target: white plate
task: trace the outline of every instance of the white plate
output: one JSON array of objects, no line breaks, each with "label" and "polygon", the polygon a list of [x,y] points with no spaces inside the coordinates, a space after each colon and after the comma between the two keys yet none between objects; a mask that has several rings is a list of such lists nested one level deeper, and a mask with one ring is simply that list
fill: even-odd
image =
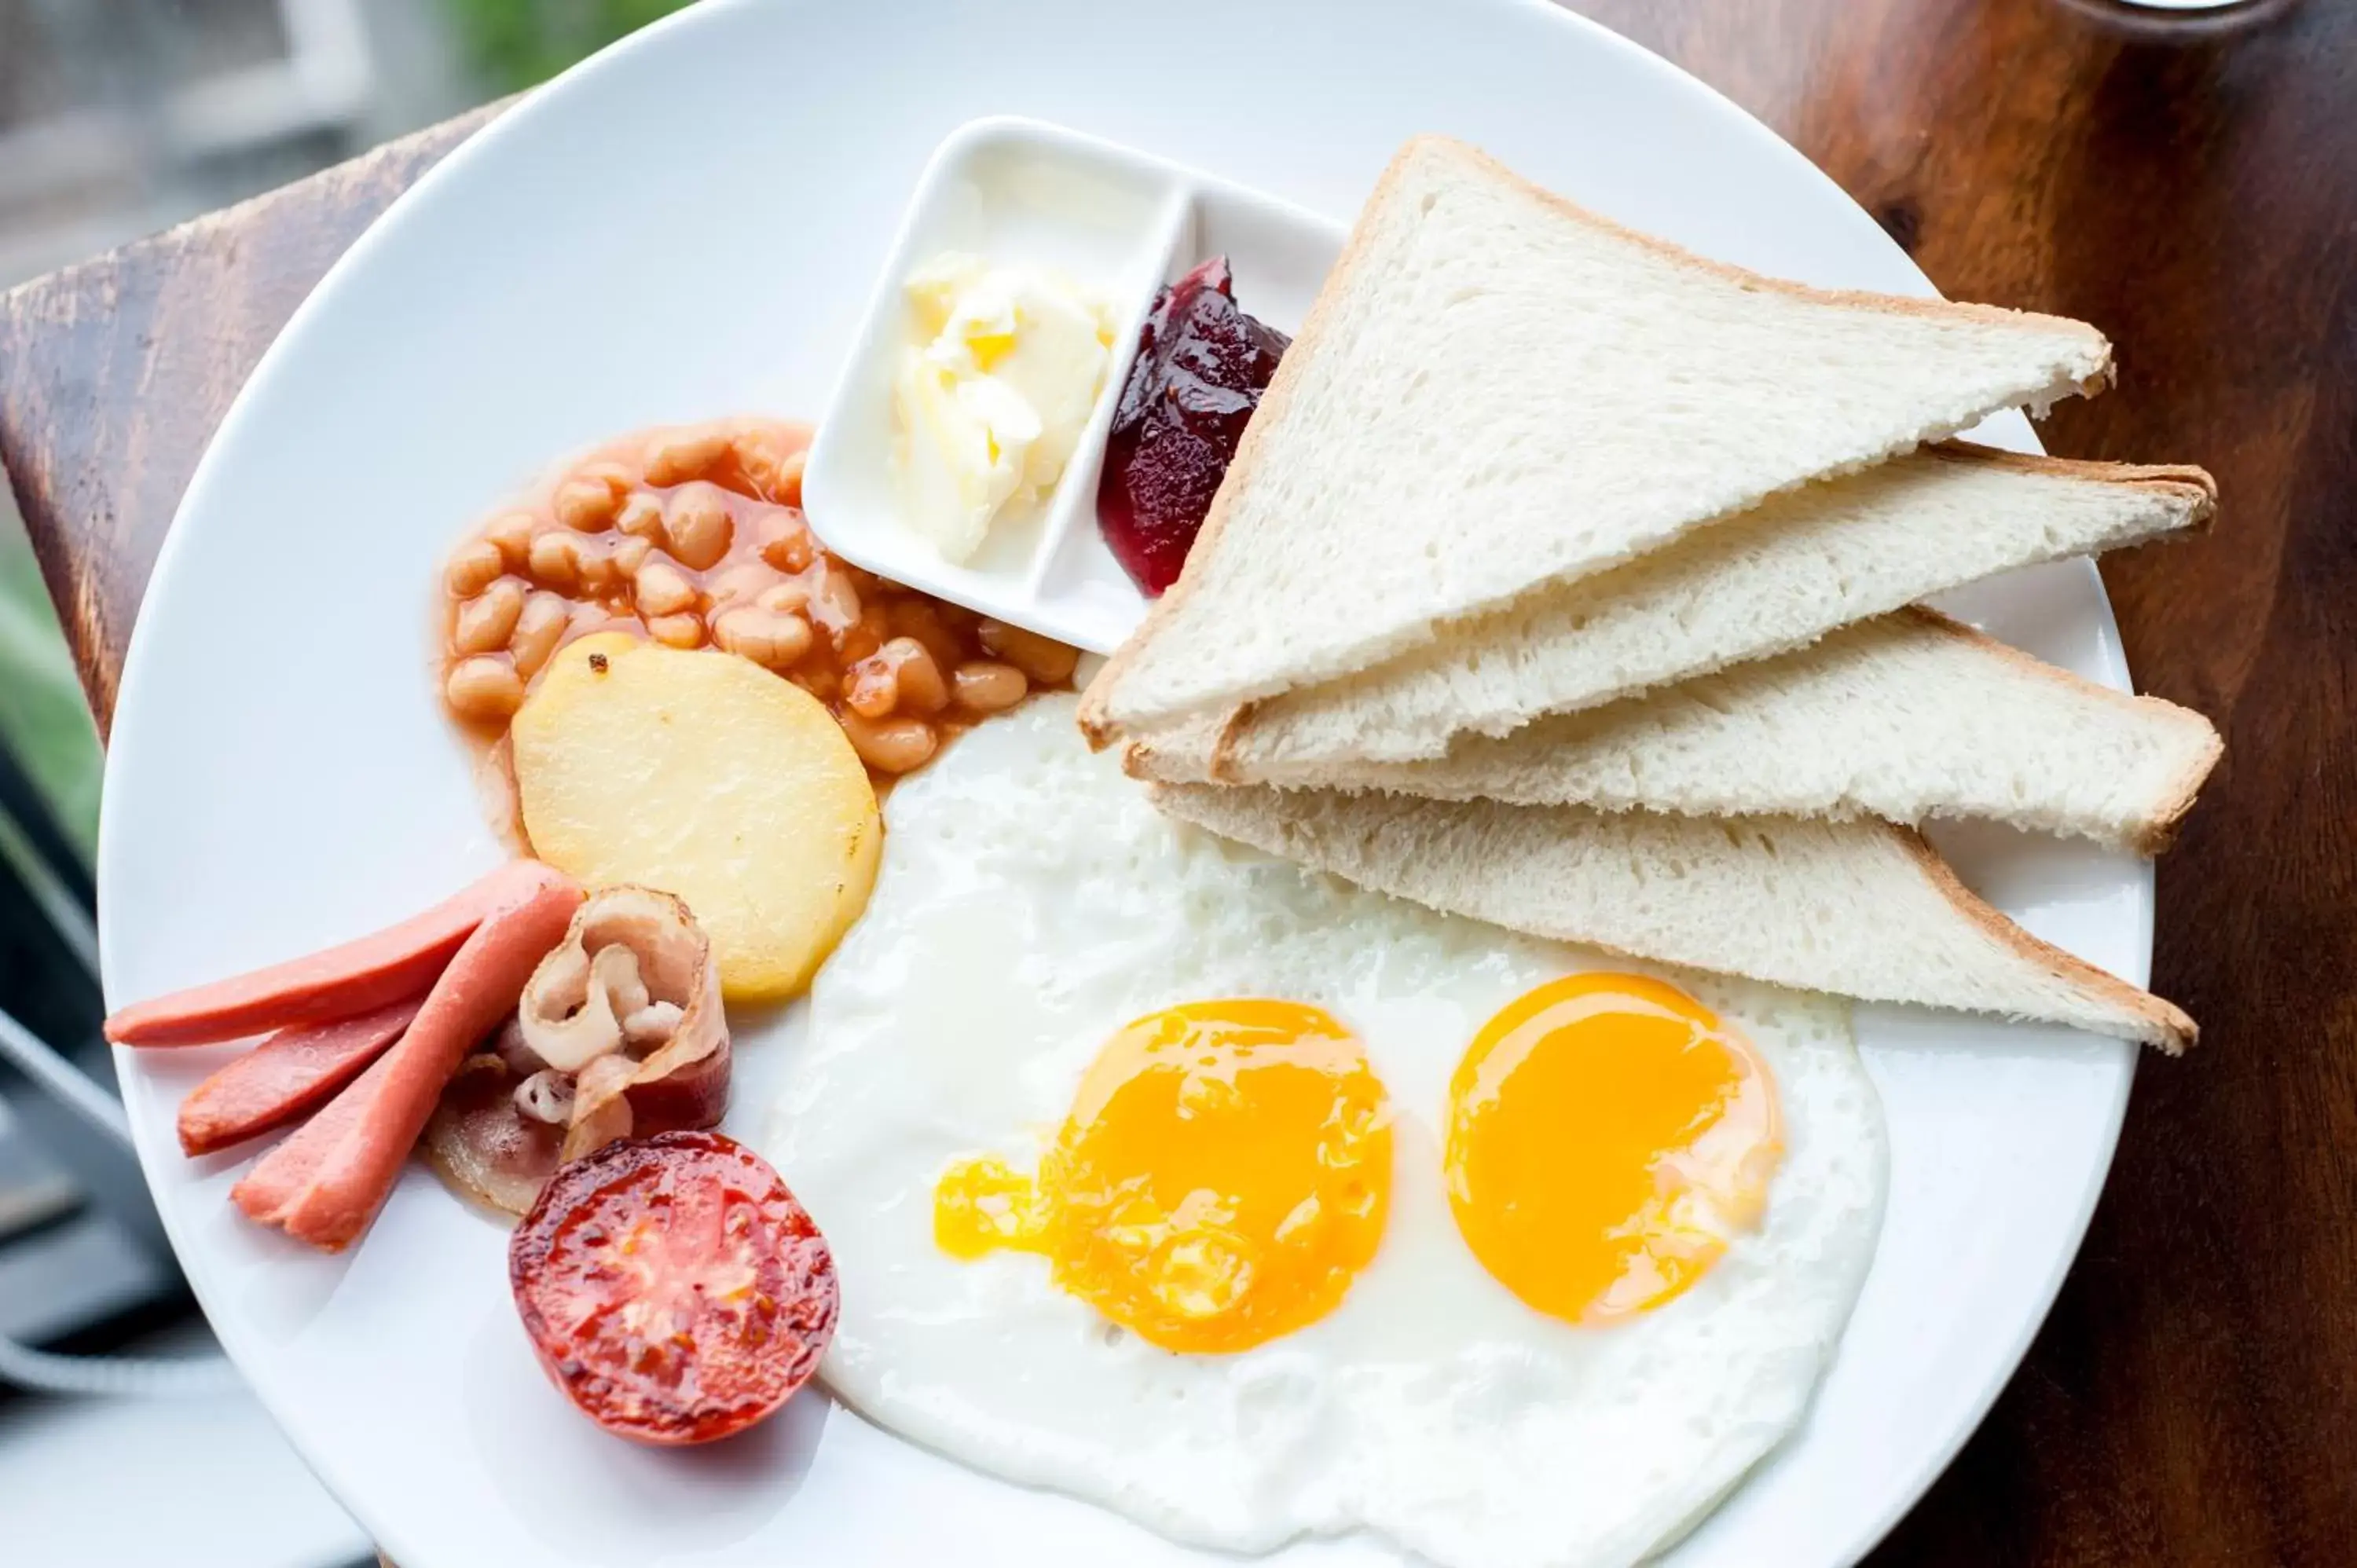
[{"label": "white plate", "polygon": [[[1712,255],[1819,285],[1929,293],[1910,262],[1818,172],[1729,104],[1639,49],[1533,0],[1199,0],[1146,8],[1094,0],[848,4],[698,7],[571,75],[499,120],[407,195],[309,300],[243,392],[189,489],[135,635],[115,721],[99,869],[108,996],[117,1004],[309,950],[422,908],[500,857],[431,688],[427,605],[440,555],[457,532],[553,458],[632,426],[744,411],[814,412],[823,402],[926,156],[956,124],[992,113],[1050,119],[1347,219],[1398,143],[1426,129],[1463,135],[1574,199]],[[808,1398],[747,1440],[705,1453],[651,1453],[601,1437],[543,1381],[504,1289],[503,1235],[413,1170],[364,1243],[342,1259],[314,1256],[233,1217],[225,1198],[242,1158],[184,1162],[172,1141],[175,1103],[215,1053],[120,1057],[130,1112],[165,1221],[221,1337],[320,1477],[404,1568],[607,1564],[1200,1563],[1092,1508],[988,1481]],[[2126,1047],[2065,1034],[1868,1008],[1858,1030],[1889,1116],[1893,1186],[1878,1262],[1809,1423],[1675,1554],[1679,1564],[1839,1563],[1862,1553],[1944,1465],[2010,1372],[2061,1279],[2105,1172],[2131,1075]],[[2149,961],[2150,875],[2131,859],[1979,832],[1951,838],[1967,877],[2037,933],[2137,983]],[[2027,573],[1958,599],[2001,635],[2115,686],[2126,671],[2097,577],[2082,563]],[[757,1125],[788,1027],[746,1031],[737,1127]],[[1353,1541],[1297,1549],[1287,1563],[1389,1561]]]},{"label": "white plate", "polygon": [[[811,447],[802,494],[810,525],[828,548],[871,571],[1092,651],[1109,654],[1142,620],[1148,602],[1115,559],[1096,525],[1096,497],[1105,439],[1157,290],[1212,254],[1229,258],[1239,305],[1265,324],[1294,334],[1341,249],[1348,227],[1204,173],[1062,127],[1012,116],[991,116],[957,128],[929,160]],[[1080,446],[1043,506],[996,520],[982,548],[968,564],[952,564],[898,516],[891,374],[908,334],[903,284],[920,264],[948,249],[1057,270],[1096,292],[1118,327],[1114,357]]]}]

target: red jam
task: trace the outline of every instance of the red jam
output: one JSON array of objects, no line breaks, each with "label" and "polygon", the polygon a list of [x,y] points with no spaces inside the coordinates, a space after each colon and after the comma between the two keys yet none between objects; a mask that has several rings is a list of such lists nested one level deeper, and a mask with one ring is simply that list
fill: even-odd
[{"label": "red jam", "polygon": [[1149,316],[1109,435],[1098,496],[1100,529],[1112,553],[1145,594],[1157,597],[1177,579],[1248,423],[1291,339],[1243,313],[1235,304],[1228,259],[1218,255],[1161,291]]}]

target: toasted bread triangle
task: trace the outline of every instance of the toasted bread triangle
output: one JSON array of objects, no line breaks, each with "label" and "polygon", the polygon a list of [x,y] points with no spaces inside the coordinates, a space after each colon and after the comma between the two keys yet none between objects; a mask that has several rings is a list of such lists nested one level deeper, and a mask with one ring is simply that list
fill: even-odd
[{"label": "toasted bread triangle", "polygon": [[2067,462],[1945,443],[1853,475],[1807,485],[1608,572],[1533,596],[1502,610],[1451,623],[1438,640],[1377,667],[1253,704],[1222,739],[1221,777],[1272,779],[1361,760],[1393,762],[1440,757],[1466,735],[1502,736],[1543,715],[1594,707],[1720,668],[1803,647],[1835,628],[1889,612],[1918,598],[2016,568],[2134,544],[2201,526],[2212,514],[2215,489],[2201,469]]},{"label": "toasted bread triangle", "polygon": [[1167,813],[1254,847],[1396,897],[1538,936],[1810,990],[2050,1023],[2143,1042],[2175,1055],[2196,1041],[2197,1028],[2181,1010],[2035,938],[1969,891],[1917,832],[1878,822],[1831,822],[1772,817],[1701,818],[1359,794],[1215,785],[1155,785],[1154,800]]},{"label": "toasted bread triangle", "polygon": [[1500,738],[1467,734],[1442,757],[1391,764],[1361,759],[1291,768],[1239,761],[1217,721],[1193,720],[1131,744],[1124,764],[1133,775],[1158,782],[1268,783],[1293,789],[1379,789],[1434,799],[1652,811],[1687,815],[1786,815],[1845,820],[1870,816],[1914,825],[1943,817],[1981,817],[2152,854],[2165,846],[2222,750],[2216,730],[2199,714],[2163,701],[2111,691],[2037,660],[1926,608],[1912,607],[1838,630],[1811,648],[1749,663],[1603,707],[1544,718]]}]

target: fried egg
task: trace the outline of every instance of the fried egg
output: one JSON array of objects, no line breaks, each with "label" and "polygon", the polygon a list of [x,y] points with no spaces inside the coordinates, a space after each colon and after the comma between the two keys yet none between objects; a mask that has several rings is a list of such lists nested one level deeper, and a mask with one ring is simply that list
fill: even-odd
[{"label": "fried egg", "polygon": [[1042,698],[973,731],[890,795],[883,870],[866,915],[815,980],[808,1038],[773,1114],[768,1149],[833,1241],[845,1306],[821,1376],[864,1416],[982,1470],[1096,1501],[1182,1541],[1257,1553],[1302,1537],[1367,1533],[1450,1568],[1632,1563],[1682,1535],[1800,1421],[1863,1283],[1880,1222],[1886,1161],[1880,1112],[1837,1003],[1544,943],[1360,890],[1168,822],[1073,729],[1071,698]]}]

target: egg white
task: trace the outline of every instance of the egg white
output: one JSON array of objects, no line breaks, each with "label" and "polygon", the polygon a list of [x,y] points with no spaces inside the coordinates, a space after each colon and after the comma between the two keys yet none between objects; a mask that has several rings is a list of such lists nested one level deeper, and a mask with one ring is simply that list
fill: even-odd
[{"label": "egg white", "polygon": [[[809,1043],[776,1107],[769,1152],[829,1237],[842,1280],[843,1316],[822,1376],[869,1419],[981,1469],[1097,1501],[1177,1539],[1234,1551],[1267,1552],[1297,1537],[1370,1530],[1449,1568],[1572,1568],[1637,1562],[1681,1535],[1799,1422],[1857,1295],[1878,1233],[1887,1165],[1881,1113],[1837,1003],[1540,942],[1361,891],[1163,820],[1112,758],[1086,752],[1067,698],[1044,698],[978,728],[890,795],[883,868],[870,907],[813,984]],[[1176,1002],[1263,995],[1322,1005],[1360,1033],[1393,1101],[1395,1154],[1389,1221],[1379,1254],[1329,1317],[1240,1355],[1177,1356],[1135,1338],[1050,1283],[1046,1259],[1015,1252],[960,1262],[932,1241],[933,1187],[952,1160],[992,1152],[1028,1170],[1064,1118],[1083,1069],[1121,1024]],[[1498,1007],[1556,975],[1598,968],[1663,973],[1749,1034],[1774,1072],[1787,1144],[1765,1219],[1683,1295],[1631,1321],[1584,1330],[1534,1312],[1482,1271],[1454,1228],[1439,1167],[1448,1081],[1467,1045]]]}]

